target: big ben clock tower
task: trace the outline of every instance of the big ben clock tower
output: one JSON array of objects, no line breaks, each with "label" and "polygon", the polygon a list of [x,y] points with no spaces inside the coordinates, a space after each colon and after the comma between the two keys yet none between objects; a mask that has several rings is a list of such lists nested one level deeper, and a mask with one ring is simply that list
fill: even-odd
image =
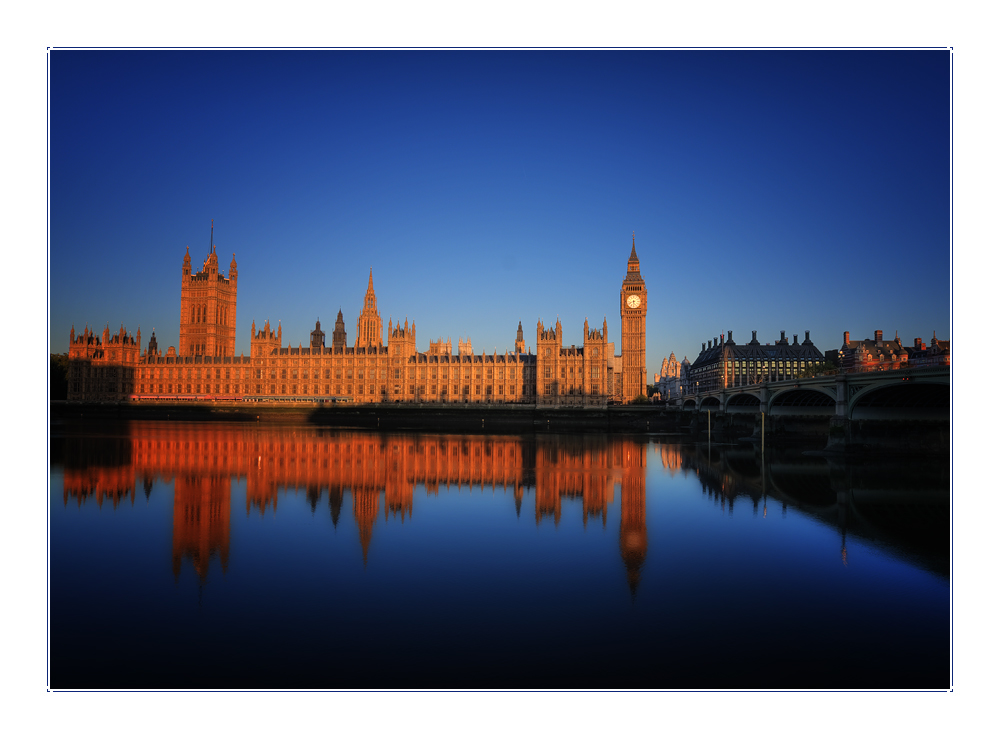
[{"label": "big ben clock tower", "polygon": [[646,334],[645,322],[647,309],[647,296],[645,284],[640,272],[640,264],[636,253],[633,233],[632,251],[628,261],[627,272],[621,288],[621,319],[622,337],[621,341],[622,373],[622,393],[624,402],[632,402],[637,396],[646,394],[645,340]]}]

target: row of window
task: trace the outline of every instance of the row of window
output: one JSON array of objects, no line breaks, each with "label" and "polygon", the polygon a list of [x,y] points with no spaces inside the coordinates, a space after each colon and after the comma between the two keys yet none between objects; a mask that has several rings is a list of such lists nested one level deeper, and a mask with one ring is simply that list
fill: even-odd
[{"label": "row of window", "polygon": [[[820,360],[767,360],[763,361],[757,360],[750,360],[749,365],[753,367],[805,367],[820,363]],[[727,360],[727,367],[731,367],[735,364],[742,367],[748,366],[748,360]]]},{"label": "row of window", "polygon": [[[208,306],[206,302],[200,304],[191,306],[190,317],[190,323],[208,323]],[[228,321],[228,306],[222,305],[218,307],[217,316],[217,325],[227,325]]]},{"label": "row of window", "polygon": [[[249,379],[247,369],[233,371],[228,368],[205,368],[171,368],[155,370],[148,368],[139,368],[139,379],[186,379],[195,381],[212,378],[213,371],[215,380],[230,379]],[[277,370],[272,367],[267,379],[310,379],[308,369],[301,370],[301,378],[299,369],[285,369]],[[341,374],[346,371],[338,368],[332,373],[330,368],[324,368],[320,377],[321,370],[317,367],[312,369],[312,380],[345,379]],[[387,379],[387,369],[367,369],[367,379]],[[493,381],[495,375],[497,380],[505,380],[506,371],[501,370],[486,369],[486,381]],[[522,374],[522,379],[531,379],[533,373],[519,373],[511,368],[509,379],[518,380],[518,374]],[[403,370],[399,367],[390,371],[393,380],[403,380]],[[253,379],[264,379],[265,370],[257,369],[253,371]],[[415,368],[408,368],[407,379],[417,379],[417,372]],[[460,379],[460,368],[455,367],[451,373],[451,379]],[[430,372],[430,379],[434,380],[438,379],[438,370],[433,368]],[[421,368],[419,373],[420,379],[427,379],[427,368]],[[364,379],[366,375],[364,369],[357,369],[357,379]],[[470,380],[473,374],[469,368],[465,368],[464,379]],[[346,372],[346,379],[354,379],[354,370],[348,368]],[[483,372],[478,368],[475,373],[475,379],[482,380]],[[441,369],[441,378],[446,380],[449,376],[447,369]]]},{"label": "row of window", "polygon": [[[558,383],[546,383],[543,387],[543,395],[550,396],[560,394],[560,388]],[[562,387],[562,394],[567,395],[584,395],[584,387],[571,387]],[[600,395],[600,387],[598,383],[592,383],[590,389],[590,395]]]},{"label": "row of window", "polygon": [[[577,377],[584,378],[584,369],[580,368],[577,374],[573,366],[568,369],[568,375],[570,378]],[[591,379],[601,379],[601,366],[592,366],[590,374]],[[544,376],[547,380],[553,376],[553,368],[549,367],[544,367]],[[567,367],[562,367],[559,375],[563,378],[567,377]]]},{"label": "row of window", "polygon": [[[258,383],[246,385],[237,384],[185,383],[139,383],[139,394],[242,394],[246,393],[280,395],[332,395],[353,395],[356,388],[358,395],[376,395],[376,385],[352,384],[318,384],[308,385],[290,384],[266,384]],[[495,388],[491,385],[408,385],[408,394],[425,396],[429,393],[433,397],[450,395],[456,395],[515,396],[517,385],[500,385]],[[392,395],[400,395],[404,386],[394,385]],[[386,385],[378,385],[378,394],[386,396]],[[112,383],[108,383],[106,392],[115,392],[117,387]],[[522,394],[531,394],[531,386],[522,386]],[[74,387],[79,393],[79,384]]]}]

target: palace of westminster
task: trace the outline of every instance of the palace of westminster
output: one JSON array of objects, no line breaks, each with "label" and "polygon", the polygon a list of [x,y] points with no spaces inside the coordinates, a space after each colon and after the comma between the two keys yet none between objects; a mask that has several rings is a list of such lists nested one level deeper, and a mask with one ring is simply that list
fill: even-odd
[{"label": "palace of westminster", "polygon": [[139,330],[133,338],[123,327],[114,335],[106,327],[100,337],[88,328],[80,334],[70,331],[68,400],[101,402],[174,400],[271,401],[375,403],[527,403],[541,405],[605,406],[609,402],[629,402],[646,393],[645,335],[647,296],[633,237],[632,249],[620,292],[622,331],[620,356],[609,338],[606,318],[601,328],[591,328],[585,319],[582,345],[563,346],[563,328],[558,319],[553,329],[536,324],[536,353],[527,348],[519,322],[514,352],[473,355],[471,341],[459,342],[458,353],[453,355],[451,341],[431,341],[427,351],[417,350],[415,323],[390,325],[384,334],[371,271],[353,346],[349,346],[342,312],[338,312],[330,347],[318,321],[307,346],[282,345],[282,328],[252,323],[250,356],[235,355],[238,270],[234,254],[227,277],[220,270],[214,240],[201,270],[194,274],[189,253],[185,254],[182,266],[179,345],[161,353],[153,333],[144,351]]}]

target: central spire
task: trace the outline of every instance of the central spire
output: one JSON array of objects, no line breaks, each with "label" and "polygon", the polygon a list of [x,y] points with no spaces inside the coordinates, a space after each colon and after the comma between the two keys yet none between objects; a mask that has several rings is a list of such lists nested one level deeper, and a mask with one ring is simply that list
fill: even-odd
[{"label": "central spire", "polygon": [[373,285],[373,269],[370,267],[369,281],[362,310],[358,320],[358,332],[355,347],[371,347],[382,346],[382,324],[377,307],[377,301]]}]

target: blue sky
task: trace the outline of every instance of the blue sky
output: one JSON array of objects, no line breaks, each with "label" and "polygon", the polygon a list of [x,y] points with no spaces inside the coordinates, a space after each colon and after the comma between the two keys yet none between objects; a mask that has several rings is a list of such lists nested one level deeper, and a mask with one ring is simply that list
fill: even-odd
[{"label": "blue sky", "polygon": [[694,360],[703,342],[731,329],[737,342],[810,332],[820,350],[839,348],[845,329],[858,339],[881,329],[888,336],[949,338],[950,51],[81,51],[50,51],[50,351],[67,351],[70,326],[142,328],[144,346],[154,326],[161,349],[178,341],[180,269],[186,245],[197,269],[208,252],[211,219],[223,269],[234,251],[239,267],[236,352],[249,353],[250,322],[281,321],[285,343],[306,344],[318,317],[330,338],[338,309],[342,309],[351,343],[371,267],[383,321],[416,320],[418,350],[439,337],[471,337],[475,352],[512,349],[519,319],[533,348],[536,322],[562,320],[565,344],[582,342],[584,317],[594,326],[607,317],[610,336],[620,350],[619,292],[633,233],[649,295],[646,362],[650,380],[670,351]]}]

